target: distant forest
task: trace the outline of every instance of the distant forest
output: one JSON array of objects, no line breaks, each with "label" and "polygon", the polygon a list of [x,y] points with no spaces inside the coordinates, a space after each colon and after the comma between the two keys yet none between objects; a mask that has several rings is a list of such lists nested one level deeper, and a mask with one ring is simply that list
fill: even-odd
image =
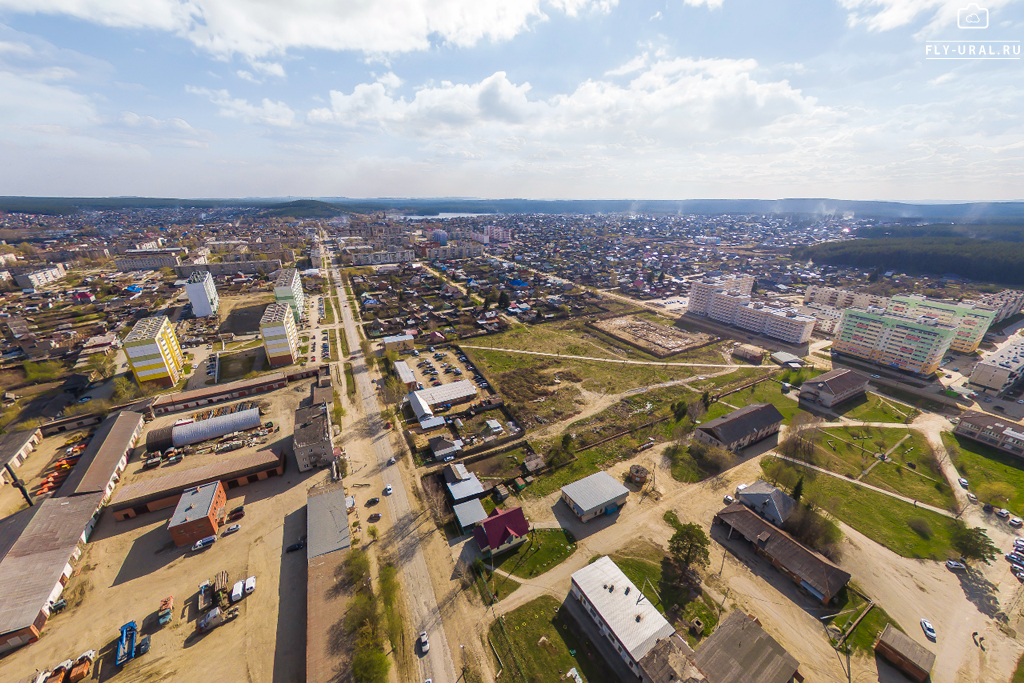
[{"label": "distant forest", "polygon": [[[900,227],[898,237],[867,239],[823,243],[794,249],[793,258],[835,265],[846,265],[872,269],[904,271],[913,274],[955,274],[972,280],[1010,285],[1024,285],[1024,239],[1018,236],[1010,242],[1010,235],[1001,235],[999,240],[958,236],[903,236],[909,231]],[[1011,226],[999,226],[1008,231]]]}]

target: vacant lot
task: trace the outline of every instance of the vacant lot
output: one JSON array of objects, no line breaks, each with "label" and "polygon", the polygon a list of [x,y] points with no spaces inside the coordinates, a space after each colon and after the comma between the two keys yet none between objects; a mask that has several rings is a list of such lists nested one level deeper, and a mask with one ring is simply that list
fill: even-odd
[{"label": "vacant lot", "polygon": [[220,356],[220,372],[218,378],[220,383],[226,383],[242,379],[251,372],[252,372],[258,355],[265,355],[264,348],[258,348]]},{"label": "vacant lot", "polygon": [[502,554],[495,562],[494,567],[525,579],[530,579],[552,569],[570,556],[576,549],[576,543],[569,533],[562,529],[537,529],[532,531],[530,539],[514,551]]},{"label": "vacant lot", "polygon": [[781,384],[770,379],[721,398],[721,402],[739,408],[758,403],[773,403],[785,419],[784,423],[789,424],[798,413],[807,413],[802,410],[795,399],[795,391],[791,391],[793,398],[783,393]]},{"label": "vacant lot", "polygon": [[843,403],[835,412],[849,419],[867,422],[910,422],[920,413],[915,409],[873,393],[869,393],[862,396]]},{"label": "vacant lot", "polygon": [[595,327],[630,344],[638,346],[645,352],[660,358],[664,358],[713,341],[714,337],[705,333],[688,332],[681,329],[655,323],[635,316],[625,316],[596,322]]},{"label": "vacant lot", "polygon": [[254,293],[243,296],[233,296],[221,297],[218,315],[221,321],[219,332],[223,333],[246,334],[251,334],[259,331],[259,323],[268,304],[273,303],[274,299],[273,292],[268,293]]}]

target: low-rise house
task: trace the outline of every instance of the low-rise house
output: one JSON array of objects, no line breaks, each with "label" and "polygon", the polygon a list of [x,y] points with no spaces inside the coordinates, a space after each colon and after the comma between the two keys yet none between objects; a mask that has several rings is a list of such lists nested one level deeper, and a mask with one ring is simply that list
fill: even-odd
[{"label": "low-rise house", "polygon": [[1004,418],[973,411],[963,413],[954,429],[955,434],[984,444],[1018,457],[1024,457],[1024,426]]},{"label": "low-rise house", "polygon": [[460,439],[449,439],[445,437],[431,437],[428,442],[435,461],[440,461],[450,457],[456,457],[462,450],[464,442]]},{"label": "low-rise house", "polygon": [[464,533],[470,533],[478,523],[487,519],[488,515],[479,499],[475,498],[459,504],[454,505],[452,509],[460,529]]},{"label": "low-rise house", "polygon": [[443,474],[450,498],[455,504],[471,499],[480,497],[484,492],[484,488],[476,474],[468,471],[465,465],[458,463],[452,463],[444,467]]},{"label": "low-rise house", "polygon": [[693,656],[693,661],[709,683],[800,683],[804,679],[799,670],[799,662],[765,631],[756,619],[739,611],[732,611],[719,625],[712,635],[700,644]]},{"label": "low-rise house", "polygon": [[866,393],[869,381],[868,377],[853,370],[843,369],[835,369],[829,372],[804,382],[800,387],[799,396],[800,400],[830,408]]},{"label": "low-rise house", "polygon": [[773,524],[780,527],[784,524],[797,504],[795,500],[775,487],[763,481],[759,480],[737,493],[737,500],[742,503]]},{"label": "low-rise house", "polygon": [[561,498],[580,519],[585,522],[602,515],[611,515],[617,513],[625,503],[628,497],[629,489],[606,472],[602,471],[586,477],[561,488]]},{"label": "low-rise house", "polygon": [[576,600],[601,634],[617,652],[631,672],[642,679],[643,673],[640,662],[652,650],[659,640],[665,639],[675,634],[675,628],[660,614],[656,608],[609,557],[605,556],[572,574],[570,592],[567,600]]},{"label": "low-rise house", "polygon": [[728,538],[736,534],[748,541],[756,552],[770,561],[772,565],[813,596],[823,604],[829,604],[851,578],[849,574],[824,557],[804,546],[785,532],[765,520],[741,503],[729,504],[715,515],[714,521],[729,527]]},{"label": "low-rise house", "polygon": [[177,547],[195,544],[198,540],[217,534],[225,516],[226,492],[219,480],[210,483],[184,490],[168,524],[168,531]]},{"label": "low-rise house", "polygon": [[694,431],[694,438],[700,442],[735,452],[743,448],[778,432],[784,419],[784,417],[772,403],[751,404],[701,425]]},{"label": "low-rise house", "polygon": [[495,510],[485,519],[478,523],[474,531],[474,537],[482,553],[485,557],[499,554],[517,547],[526,541],[530,526],[521,508],[514,508],[501,511]]}]

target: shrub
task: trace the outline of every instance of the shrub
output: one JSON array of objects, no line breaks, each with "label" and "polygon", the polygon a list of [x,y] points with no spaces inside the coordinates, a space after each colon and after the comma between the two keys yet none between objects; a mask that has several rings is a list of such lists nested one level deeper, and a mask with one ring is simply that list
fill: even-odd
[{"label": "shrub", "polygon": [[907,525],[922,538],[927,540],[931,538],[933,534],[930,524],[923,518],[915,517],[907,520]]}]

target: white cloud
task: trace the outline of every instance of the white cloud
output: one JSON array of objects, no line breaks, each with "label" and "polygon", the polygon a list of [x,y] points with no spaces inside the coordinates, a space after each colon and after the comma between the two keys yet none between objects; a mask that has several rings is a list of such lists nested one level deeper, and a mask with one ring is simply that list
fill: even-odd
[{"label": "white cloud", "polygon": [[661,11],[656,11],[654,15],[652,15],[649,19],[649,21],[660,20],[663,18]]},{"label": "white cloud", "polygon": [[146,115],[140,115],[131,111],[123,111],[120,118],[122,122],[131,127],[141,127],[153,129],[172,129],[185,132],[191,132],[195,130],[188,122],[182,119],[173,117],[166,119],[160,119]]},{"label": "white cloud", "polygon": [[262,84],[262,81],[257,78],[251,73],[245,70],[238,70],[236,73],[237,76],[243,80],[245,80],[254,84]]},{"label": "white cloud", "polygon": [[[931,31],[950,26],[956,26],[958,11],[970,4],[970,0],[838,0],[839,5],[848,11],[848,24],[852,26],[865,25],[869,30],[879,32],[887,31],[913,23],[923,16],[930,16],[931,20],[925,30]],[[988,9],[995,9],[1011,3],[1015,0],[985,0],[979,4]]]},{"label": "white cloud", "polygon": [[304,0],[300,2],[268,2],[264,0],[57,0],[0,0],[0,11],[11,13],[59,14],[111,27],[156,29],[173,32],[216,55],[240,54],[254,59],[281,54],[292,48],[312,48],[330,50],[353,50],[377,55],[425,50],[433,41],[465,48],[483,41],[506,41],[545,18],[545,9],[576,16],[588,9],[608,13],[619,0],[382,0],[351,2],[332,0]]},{"label": "white cloud", "polygon": [[274,62],[268,62],[257,60],[252,60],[251,63],[253,69],[266,76],[272,76],[280,78],[284,78],[286,75],[283,67],[280,63]]},{"label": "white cloud", "polygon": [[402,79],[392,72],[389,72],[377,77],[377,82],[380,83],[389,89],[395,89],[401,86],[403,82]]},{"label": "white cloud", "polygon": [[631,59],[621,66],[605,72],[605,76],[619,76],[633,73],[642,69],[647,65],[648,57],[648,53],[646,52]]},{"label": "white cloud", "polygon": [[214,104],[219,107],[219,113],[227,117],[240,119],[247,123],[260,123],[280,127],[291,127],[294,123],[296,113],[285,103],[272,101],[268,98],[264,98],[259,105],[255,105],[242,98],[232,98],[227,90],[215,90],[186,86],[186,92],[207,97]]},{"label": "white cloud", "polygon": [[684,4],[695,7],[699,7],[705,5],[710,9],[715,9],[720,8],[723,4],[724,0],[683,0]]}]

